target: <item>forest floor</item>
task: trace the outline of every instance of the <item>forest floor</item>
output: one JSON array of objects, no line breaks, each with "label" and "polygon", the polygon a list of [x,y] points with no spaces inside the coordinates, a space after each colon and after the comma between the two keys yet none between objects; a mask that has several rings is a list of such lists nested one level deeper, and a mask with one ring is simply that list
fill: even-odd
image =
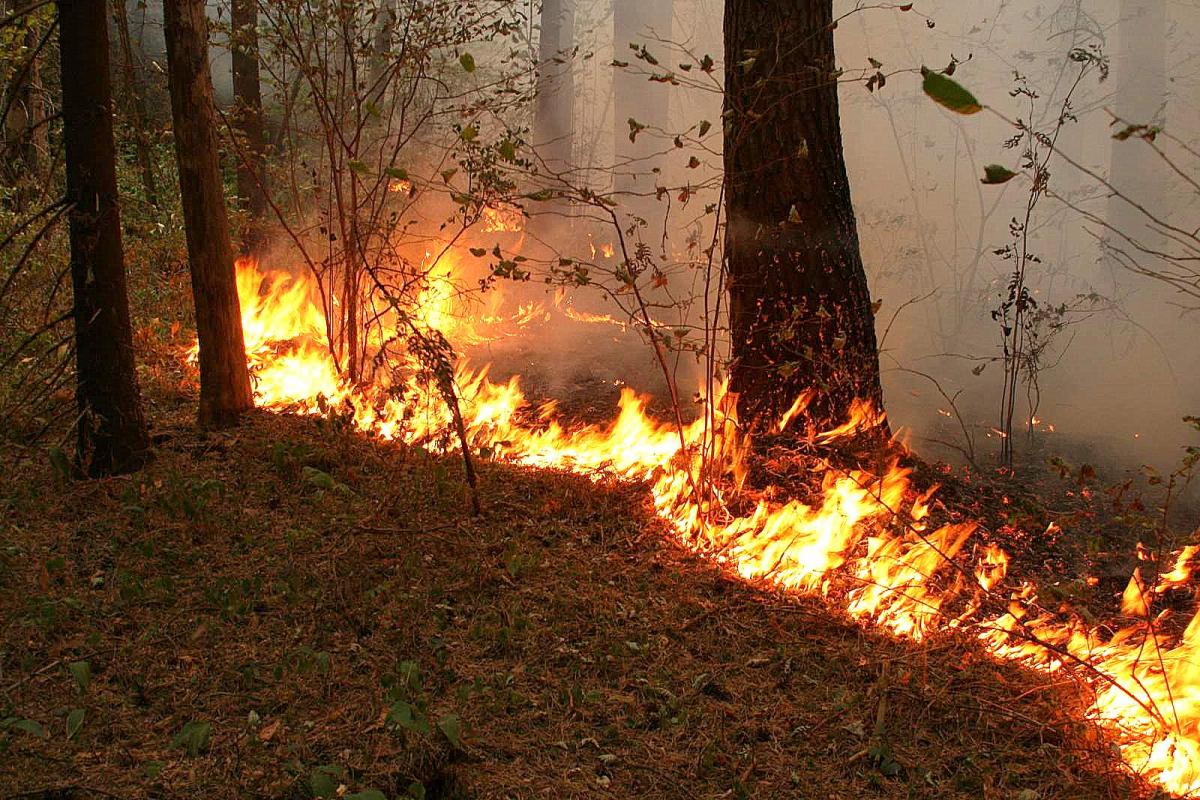
[{"label": "forest floor", "polygon": [[496,464],[482,465],[483,517],[469,516],[457,460],[369,440],[324,420],[258,413],[229,433],[201,433],[192,427],[191,407],[178,397],[155,405],[157,459],[141,474],[87,483],[68,483],[52,463],[0,464],[0,727],[0,797],[51,798],[421,798],[1122,798],[1148,796],[1082,714],[1089,698],[1074,681],[998,663],[962,636],[943,635],[915,644],[864,628],[814,599],[787,596],[736,582],[676,544],[652,514],[644,487]]}]

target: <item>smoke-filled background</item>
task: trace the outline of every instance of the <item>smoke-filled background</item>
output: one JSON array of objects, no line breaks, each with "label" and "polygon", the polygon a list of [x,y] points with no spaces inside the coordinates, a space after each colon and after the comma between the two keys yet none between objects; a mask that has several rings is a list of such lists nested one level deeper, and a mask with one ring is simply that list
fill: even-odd
[{"label": "smoke-filled background", "polygon": [[[1022,173],[1022,148],[1005,145],[1017,130],[1001,116],[1045,130],[1063,156],[1050,157],[1048,193],[1030,216],[1027,283],[1038,304],[1038,359],[1019,389],[1017,450],[1033,457],[1052,452],[1110,467],[1174,464],[1189,436],[1181,417],[1200,411],[1200,348],[1196,344],[1199,298],[1185,291],[1199,255],[1181,233],[1196,231],[1200,148],[1195,68],[1200,4],[1186,0],[964,0],[879,4],[838,1],[835,8],[843,140],[865,262],[874,297],[888,412],[896,425],[910,428],[917,450],[943,458],[989,458],[998,449],[1005,299],[1014,262],[1004,254],[1029,203],[1030,182],[1022,176],[998,186],[981,183],[985,164],[1000,164]],[[536,103],[527,110],[530,142],[577,185],[619,194],[621,220],[646,219],[630,237],[648,242],[668,269],[672,289],[696,291],[695,272],[718,219],[723,8],[717,0],[535,0],[513,4],[513,14],[528,22],[527,43],[552,79],[538,88],[553,120],[538,124]],[[656,381],[656,368],[632,331],[572,327],[564,322],[523,345],[491,348],[490,355],[517,353],[515,369],[540,371],[550,385]],[[990,109],[968,117],[943,110],[922,93],[920,67],[943,69],[954,63],[953,75]],[[607,235],[571,219],[546,219],[529,232],[563,254],[598,245]],[[150,59],[162,61],[160,3],[130,5],[139,46]],[[229,63],[218,34],[212,58],[218,100],[230,98]],[[602,297],[579,296],[571,302],[591,313],[621,314]],[[474,55],[481,64],[512,51],[510,43],[480,43]],[[1131,124],[1153,125],[1162,135],[1114,137]],[[553,291],[533,285],[517,290],[519,297],[551,299]],[[696,379],[695,361],[679,360],[681,386]],[[1082,80],[1074,50],[1098,58]],[[679,313],[663,311],[664,324],[679,324]],[[210,15],[219,22],[225,11],[213,2]],[[1112,196],[1114,188],[1145,209]],[[1182,255],[1165,261],[1145,252]]]}]

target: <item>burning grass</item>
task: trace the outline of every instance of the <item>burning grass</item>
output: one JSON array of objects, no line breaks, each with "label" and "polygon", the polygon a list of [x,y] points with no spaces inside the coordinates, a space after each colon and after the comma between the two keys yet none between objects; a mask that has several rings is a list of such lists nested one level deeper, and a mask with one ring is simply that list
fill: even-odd
[{"label": "burning grass", "polygon": [[[160,437],[161,459],[146,475],[62,491],[36,475],[12,493],[19,535],[9,554],[17,610],[6,622],[30,646],[4,653],[17,675],[2,728],[25,780],[41,780],[37,759],[67,764],[131,792],[287,797],[373,789],[409,796],[775,796],[827,787],[831,796],[1128,796],[1143,789],[1123,777],[1127,768],[1183,793],[1197,786],[1192,642],[1200,640],[1200,622],[1185,623],[1188,563],[1125,589],[1120,610],[1099,617],[1009,559],[1002,545],[1028,560],[1023,524],[998,528],[972,503],[951,502],[930,478],[913,476],[914,460],[893,446],[853,452],[854,436],[880,419],[870,407],[856,403],[840,430],[804,432],[803,400],[788,414],[789,436],[762,438],[752,450],[718,390],[682,430],[648,413],[649,398],[623,390],[616,416],[589,425],[527,400],[517,377],[500,383],[460,362],[454,375],[465,431],[448,438],[449,411],[412,355],[374,359],[376,373],[357,385],[341,380],[311,284],[244,263],[238,273],[246,340],[260,406],[302,416],[262,417],[231,436],[198,436],[184,422]],[[458,314],[450,287],[436,280],[422,290],[419,314],[473,342],[531,324],[526,313]],[[463,441],[484,464],[484,518],[466,520],[452,452]],[[176,369],[151,369],[152,397],[179,413],[178,387],[190,389]],[[1040,669],[1034,676],[994,661],[980,649]],[[380,353],[398,337],[380,316]],[[1042,777],[1046,763],[1068,776]],[[873,627],[868,633],[834,609]]]},{"label": "burning grass", "polygon": [[58,485],[50,467],[26,465],[5,488],[2,681],[6,715],[31,722],[0,732],[3,793],[50,797],[303,797],[345,784],[351,794],[367,790],[436,797],[807,797],[1118,798],[1144,794],[1083,714],[1091,699],[1075,680],[998,663],[967,636],[935,632],[919,645],[864,628],[817,600],[739,583],[674,542],[643,486],[497,464],[484,465],[484,518],[466,516],[455,460],[361,437],[328,420],[261,414],[230,435],[199,435],[183,420],[159,432],[159,458],[143,475],[89,484]]}]

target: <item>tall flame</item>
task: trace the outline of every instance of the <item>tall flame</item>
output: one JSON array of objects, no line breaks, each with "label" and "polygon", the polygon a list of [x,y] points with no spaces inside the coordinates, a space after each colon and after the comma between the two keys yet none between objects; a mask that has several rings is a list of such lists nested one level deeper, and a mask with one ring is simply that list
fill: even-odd
[{"label": "tall flame", "polygon": [[[1187,548],[1151,588],[1135,573],[1122,603],[1134,622],[1112,634],[1044,613],[1028,620],[1037,599],[1032,585],[1015,587],[1005,610],[989,612],[1006,579],[1008,556],[994,544],[971,545],[979,527],[969,521],[926,530],[931,492],[914,497],[909,470],[894,462],[880,474],[821,466],[820,492],[813,500],[774,499],[775,492],[740,491],[747,442],[738,435],[733,405],[723,390],[709,400],[703,417],[682,430],[647,415],[647,399],[626,388],[616,418],[606,425],[565,427],[553,418],[553,408],[531,409],[517,379],[493,383],[486,370],[459,365],[456,376],[470,445],[511,462],[570,470],[586,475],[613,474],[650,483],[654,508],[683,544],[718,561],[742,578],[798,591],[824,593],[854,616],[915,640],[947,627],[970,629],[993,654],[1048,671],[1072,665],[1093,682],[1097,694],[1088,714],[1105,726],[1133,769],[1180,796],[1200,793],[1200,613],[1174,642],[1161,632],[1151,610],[1154,595],[1186,583],[1197,548]],[[444,449],[449,418],[436,393],[412,377],[399,385],[349,386],[341,380],[327,344],[326,325],[312,280],[239,262],[238,281],[247,351],[260,406],[315,415],[333,407],[345,409],[360,430],[385,438]],[[457,316],[448,272],[435,275],[419,303],[423,320],[476,338],[487,335]],[[883,416],[866,403],[856,403],[844,424],[817,437],[827,443],[880,422]],[[714,458],[726,480],[706,494],[697,492],[702,448]],[[492,308],[483,324],[520,326],[544,311],[528,307],[507,317]],[[780,430],[804,411],[805,396],[780,421]],[[952,617],[947,606],[960,598],[965,609]],[[973,553],[974,565],[964,567],[962,553]],[[834,593],[835,584],[852,588]]]}]

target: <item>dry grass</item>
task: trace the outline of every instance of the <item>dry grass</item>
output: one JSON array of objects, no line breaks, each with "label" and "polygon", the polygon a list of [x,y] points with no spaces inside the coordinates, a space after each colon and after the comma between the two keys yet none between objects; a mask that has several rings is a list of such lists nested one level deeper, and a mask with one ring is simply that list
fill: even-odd
[{"label": "dry grass", "polygon": [[[1079,715],[1087,703],[1076,685],[993,662],[963,640],[947,637],[916,645],[862,629],[815,600],[786,598],[732,581],[668,541],[639,488],[494,465],[483,470],[485,517],[467,517],[455,462],[365,440],[325,421],[260,415],[230,434],[199,435],[183,420],[161,434],[159,458],[143,475],[71,486],[57,482],[49,466],[4,467],[0,601],[0,715],[35,721],[46,737],[11,726],[0,734],[0,797],[301,798],[331,783],[385,794],[449,798],[1124,798],[1143,794]],[[188,722],[211,725],[207,742],[172,744]],[[430,725],[429,732],[397,726],[405,704]],[[81,690],[68,664],[88,663],[90,679]],[[83,709],[83,722],[69,739],[67,729],[72,709]]]}]

